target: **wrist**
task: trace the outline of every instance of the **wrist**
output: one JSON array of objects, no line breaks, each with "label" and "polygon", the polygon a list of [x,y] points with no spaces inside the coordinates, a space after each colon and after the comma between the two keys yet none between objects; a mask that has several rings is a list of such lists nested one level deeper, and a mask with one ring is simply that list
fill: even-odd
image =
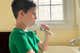
[{"label": "wrist", "polygon": [[51,32],[49,30],[45,30],[47,31],[44,31],[45,35],[51,35]]}]

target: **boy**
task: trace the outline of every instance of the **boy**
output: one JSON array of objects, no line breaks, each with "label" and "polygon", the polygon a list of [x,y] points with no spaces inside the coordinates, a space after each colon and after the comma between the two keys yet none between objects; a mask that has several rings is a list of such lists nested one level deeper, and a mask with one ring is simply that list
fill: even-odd
[{"label": "boy", "polygon": [[[45,32],[46,36],[46,40],[42,43],[35,32],[31,30],[27,30],[25,33],[25,29],[28,29],[29,27],[33,27],[31,26],[35,24],[35,20],[37,19],[36,16],[36,7],[35,3],[31,2],[33,1],[25,0],[14,0],[12,3],[11,8],[12,6],[12,10],[16,20],[16,26],[11,33],[9,37],[9,48],[11,53],[39,53],[39,47],[42,51],[46,50],[46,49],[48,45],[47,46],[48,38],[49,33],[46,31]],[[43,25],[43,27],[45,30],[49,30],[48,26],[46,29],[46,25]]]}]

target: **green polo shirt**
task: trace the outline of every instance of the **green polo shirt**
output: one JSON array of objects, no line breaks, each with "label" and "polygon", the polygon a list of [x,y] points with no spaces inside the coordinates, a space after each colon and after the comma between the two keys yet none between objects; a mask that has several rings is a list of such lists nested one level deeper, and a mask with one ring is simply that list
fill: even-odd
[{"label": "green polo shirt", "polygon": [[32,49],[33,49],[35,53],[38,53],[39,49],[38,47],[38,43],[40,40],[34,31],[30,30],[29,30],[26,32],[21,29],[17,28],[14,28],[9,37],[9,45],[10,53],[25,53]]}]

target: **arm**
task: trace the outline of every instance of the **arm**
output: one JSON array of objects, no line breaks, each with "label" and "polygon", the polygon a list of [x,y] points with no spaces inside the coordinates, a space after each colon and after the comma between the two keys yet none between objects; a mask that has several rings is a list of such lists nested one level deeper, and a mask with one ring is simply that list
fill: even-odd
[{"label": "arm", "polygon": [[40,41],[38,44],[41,50],[43,51],[47,50],[48,46],[48,43],[49,35],[51,35],[50,29],[49,29],[48,25],[42,24],[41,25],[41,30],[44,31],[45,37],[43,42]]},{"label": "arm", "polygon": [[49,34],[50,36],[49,32],[45,31],[45,38],[43,42],[40,41],[38,44],[40,49],[43,51],[47,50],[48,48],[48,44]]},{"label": "arm", "polygon": [[36,53],[32,50],[29,51],[25,53]]},{"label": "arm", "polygon": [[20,35],[15,37],[14,43],[16,47],[16,48],[18,51],[18,53],[35,53],[29,43],[26,37],[25,36],[20,34]]}]

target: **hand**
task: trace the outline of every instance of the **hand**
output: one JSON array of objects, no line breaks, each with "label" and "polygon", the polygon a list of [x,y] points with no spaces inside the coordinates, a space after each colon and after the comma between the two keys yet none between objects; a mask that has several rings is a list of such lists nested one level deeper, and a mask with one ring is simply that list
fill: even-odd
[{"label": "hand", "polygon": [[42,24],[40,24],[40,29],[43,31],[49,31],[50,30],[48,25]]},{"label": "hand", "polygon": [[42,24],[41,25],[41,30],[45,32],[46,35],[51,35],[52,34],[48,25]]}]

